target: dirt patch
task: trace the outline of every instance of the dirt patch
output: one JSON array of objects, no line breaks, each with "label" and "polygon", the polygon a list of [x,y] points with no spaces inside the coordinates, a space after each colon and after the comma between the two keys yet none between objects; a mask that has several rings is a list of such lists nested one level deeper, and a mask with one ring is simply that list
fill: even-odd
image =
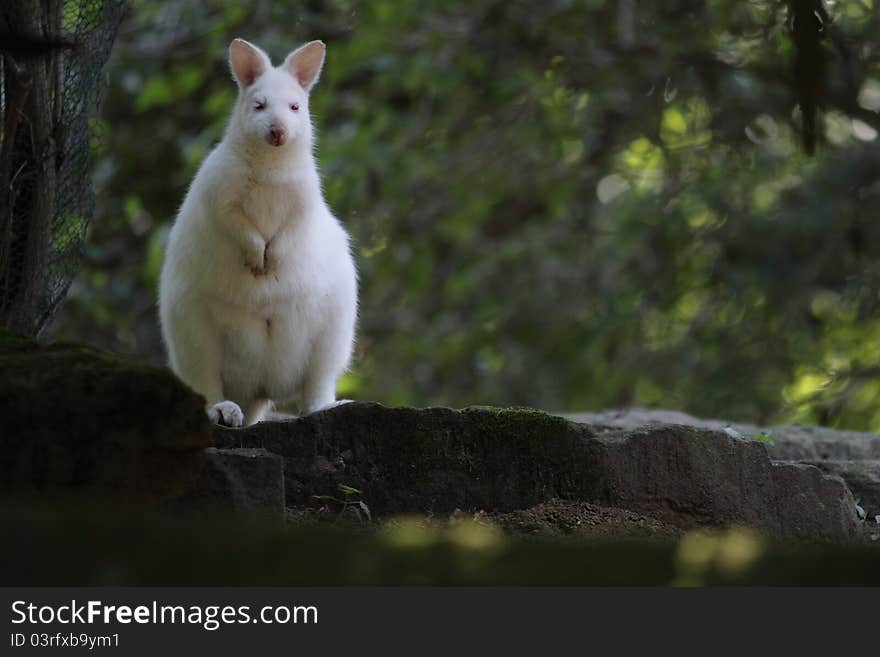
[{"label": "dirt patch", "polygon": [[487,518],[509,533],[522,536],[557,538],[568,536],[579,538],[602,538],[661,539],[678,537],[683,533],[682,529],[668,523],[624,509],[602,506],[584,502],[574,502],[555,499],[526,509],[500,514],[488,514]]},{"label": "dirt patch", "polygon": [[[505,513],[481,511],[465,512],[458,510],[448,515],[409,516],[409,522],[415,521],[427,527],[442,528],[461,521],[467,521],[498,527],[510,536],[541,539],[579,538],[628,539],[666,539],[679,537],[684,530],[666,522],[627,510],[582,502],[554,499],[529,508]],[[315,508],[287,508],[287,523],[298,526],[336,526],[351,530],[368,532],[388,523],[393,524],[398,521],[396,515],[369,521],[348,509],[344,511],[323,506]]]}]

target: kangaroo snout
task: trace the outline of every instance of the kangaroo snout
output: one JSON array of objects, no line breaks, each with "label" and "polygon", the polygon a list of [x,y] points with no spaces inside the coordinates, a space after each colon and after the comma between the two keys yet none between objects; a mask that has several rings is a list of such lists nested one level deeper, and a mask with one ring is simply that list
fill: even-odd
[{"label": "kangaroo snout", "polygon": [[266,140],[270,145],[278,147],[286,143],[288,136],[286,128],[272,124],[269,128],[268,132],[266,136]]}]

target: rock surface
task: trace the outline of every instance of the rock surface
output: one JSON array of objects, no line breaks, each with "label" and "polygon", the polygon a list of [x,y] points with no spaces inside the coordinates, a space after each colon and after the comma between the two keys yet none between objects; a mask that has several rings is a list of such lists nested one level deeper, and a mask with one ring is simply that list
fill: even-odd
[{"label": "rock surface", "polygon": [[[865,512],[867,532],[873,537],[880,536],[880,524],[876,519],[880,514],[880,436],[869,433],[800,425],[762,426],[697,418],[677,411],[634,409],[625,409],[598,413],[565,414],[568,419],[600,429],[611,430],[672,424],[734,432],[746,438],[762,437],[760,441],[766,448],[771,458],[782,463],[799,463],[817,467],[826,473],[841,476]],[[810,522],[807,517],[802,522]]]},{"label": "rock surface", "polygon": [[503,513],[532,507],[554,498],[595,503],[630,510],[679,526],[742,524],[753,526],[776,538],[848,541],[861,535],[853,498],[841,479],[805,465],[773,465],[762,443],[738,439],[717,430],[664,424],[628,430],[581,424],[531,410],[472,408],[458,411],[442,408],[387,408],[375,403],[353,403],[295,420],[262,423],[245,429],[214,428],[217,446],[262,448],[284,456],[286,505],[300,507],[316,496],[334,492],[340,483],[360,489],[374,514],[410,512],[445,514],[458,509],[487,509]]},{"label": "rock surface", "polygon": [[858,460],[880,460],[880,436],[864,432],[846,431],[803,425],[762,426],[712,419],[697,418],[677,411],[634,409],[626,409],[591,413],[563,414],[567,419],[596,427],[618,428],[634,428],[652,425],[673,424],[718,430],[731,429],[750,439],[763,434],[770,438],[764,442],[772,459],[791,461]]},{"label": "rock surface", "polygon": [[194,509],[211,512],[225,511],[250,517],[259,516],[280,520],[285,517],[283,458],[262,449],[225,449],[207,448],[206,453],[206,462],[201,474],[189,492],[174,502],[177,508]]},{"label": "rock surface", "polygon": [[50,491],[61,487],[89,493],[96,492],[141,501],[161,500],[177,496],[191,487],[203,467],[206,447],[211,445],[211,429],[204,412],[204,400],[181,383],[169,370],[76,344],[60,343],[45,345],[0,329],[0,459],[0,491]]},{"label": "rock surface", "polygon": [[838,475],[845,480],[858,504],[864,509],[868,524],[879,525],[876,519],[880,514],[880,461],[874,460],[867,460],[863,461],[816,461],[811,464],[830,474]]}]

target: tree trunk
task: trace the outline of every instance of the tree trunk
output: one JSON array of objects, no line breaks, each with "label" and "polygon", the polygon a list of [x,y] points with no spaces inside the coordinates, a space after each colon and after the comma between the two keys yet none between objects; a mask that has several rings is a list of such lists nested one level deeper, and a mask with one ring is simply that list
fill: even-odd
[{"label": "tree trunk", "polygon": [[[63,51],[50,49],[42,53],[12,54],[3,52],[2,89],[4,104],[3,144],[0,148],[0,298],[0,324],[22,333],[36,335],[42,327],[49,253],[57,190],[58,134],[63,93],[60,83]],[[0,10],[6,26],[11,32],[47,42],[61,34],[62,0],[11,3]]]}]

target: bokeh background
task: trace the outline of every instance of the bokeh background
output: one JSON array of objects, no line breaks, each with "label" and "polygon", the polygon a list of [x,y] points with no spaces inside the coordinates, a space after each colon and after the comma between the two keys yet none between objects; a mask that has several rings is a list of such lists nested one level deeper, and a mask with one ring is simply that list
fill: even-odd
[{"label": "bokeh background", "polygon": [[[328,43],[327,63],[312,100],[326,196],[354,239],[361,280],[359,344],[353,370],[339,383],[341,396],[415,405],[523,404],[554,410],[587,410],[634,405],[680,409],[699,415],[751,421],[800,421],[880,431],[880,228],[876,217],[880,192],[880,25],[876,0],[826,0],[819,56],[805,75],[787,2],[734,0],[545,0],[323,0],[242,2],[154,0],[134,3],[124,20],[104,75],[103,99],[92,146],[98,206],[81,269],[51,333],[164,363],[156,310],[157,279],[169,226],[200,161],[221,136],[236,90],[227,70],[226,48],[237,35],[263,46],[276,61],[305,40],[320,38]],[[811,93],[819,102],[815,155],[806,154],[801,108]]]}]

